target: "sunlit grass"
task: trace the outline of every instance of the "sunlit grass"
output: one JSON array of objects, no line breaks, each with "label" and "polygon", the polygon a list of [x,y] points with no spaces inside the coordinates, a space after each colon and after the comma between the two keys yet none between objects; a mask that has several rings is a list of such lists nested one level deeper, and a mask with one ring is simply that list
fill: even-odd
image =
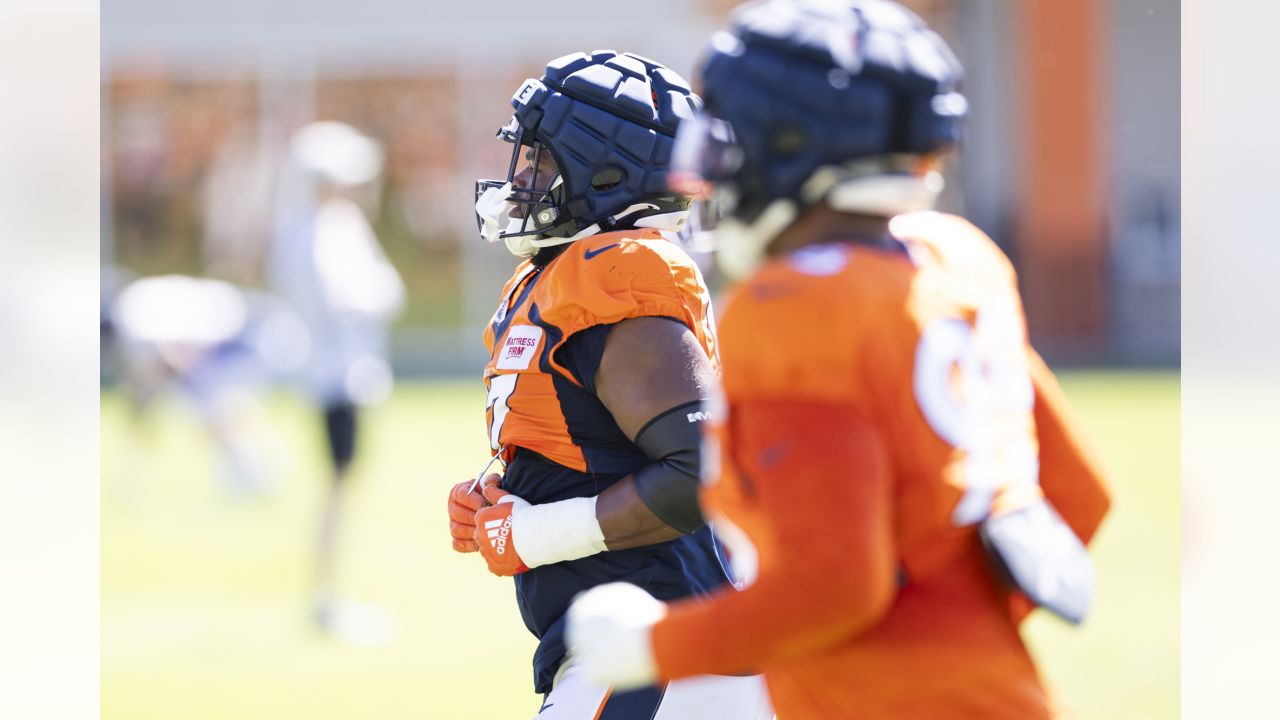
[{"label": "sunlit grass", "polygon": [[[532,693],[531,654],[535,643],[518,618],[511,582],[490,576],[476,556],[459,556],[449,549],[444,509],[447,488],[477,471],[486,459],[481,392],[474,383],[447,381],[401,385],[389,403],[367,415],[343,559],[343,583],[353,598],[383,607],[394,619],[397,631],[387,646],[361,648],[338,644],[315,633],[309,624],[307,594],[313,526],[325,480],[320,421],[292,396],[274,396],[267,405],[281,461],[281,485],[275,494],[257,501],[233,497],[218,484],[211,448],[191,413],[175,403],[164,406],[141,427],[132,426],[121,398],[108,391],[102,406],[102,715],[109,720],[336,718],[438,718],[453,720],[533,717],[540,699]],[[1178,671],[1178,388],[1175,374],[1084,373],[1066,375],[1064,384],[1116,475],[1117,504],[1096,545],[1101,587],[1097,614],[1079,631],[1037,616],[1027,631],[1047,676],[1081,718],[1177,717]]]}]

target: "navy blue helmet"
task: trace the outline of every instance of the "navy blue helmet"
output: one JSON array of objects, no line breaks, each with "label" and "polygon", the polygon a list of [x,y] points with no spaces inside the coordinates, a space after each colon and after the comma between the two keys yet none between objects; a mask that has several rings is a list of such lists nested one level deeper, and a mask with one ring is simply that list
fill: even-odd
[{"label": "navy blue helmet", "polygon": [[701,71],[706,112],[685,128],[678,151],[677,178],[706,181],[722,189],[719,212],[742,223],[754,223],[772,202],[788,199],[800,207],[824,199],[823,193],[849,179],[907,173],[920,157],[946,151],[958,142],[968,104],[957,91],[962,75],[960,64],[945,43],[915,14],[888,0],[768,0],[743,6],[734,12],[730,29],[713,37]]},{"label": "navy blue helmet", "polygon": [[[477,180],[477,210],[483,235],[492,242],[503,238],[516,254],[529,254],[539,247],[563,243],[585,234],[645,224],[645,219],[687,212],[689,199],[668,188],[668,174],[673,142],[679,123],[692,117],[702,105],[681,75],[652,60],[628,53],[600,51],[567,55],[549,63],[542,78],[526,80],[511,99],[515,111],[509,124],[498,131],[498,136],[514,145],[506,180]],[[524,151],[536,168],[543,153],[550,153],[557,172],[543,181],[519,185],[517,170]],[[509,222],[507,214],[512,204],[518,209],[510,215],[520,222]]]}]

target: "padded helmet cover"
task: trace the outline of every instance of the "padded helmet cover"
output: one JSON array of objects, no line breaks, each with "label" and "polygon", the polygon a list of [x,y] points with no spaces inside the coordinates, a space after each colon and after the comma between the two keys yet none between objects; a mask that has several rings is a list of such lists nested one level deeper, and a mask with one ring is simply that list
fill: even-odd
[{"label": "padded helmet cover", "polygon": [[575,231],[597,222],[605,224],[615,215],[640,202],[649,201],[667,212],[687,207],[687,198],[675,197],[666,184],[675,131],[682,120],[689,119],[703,104],[679,74],[654,61],[633,54],[597,51],[567,55],[550,62],[542,79],[526,81],[511,99],[521,144],[541,143],[553,156],[563,181],[554,202],[576,223]]},{"label": "padded helmet cover", "polygon": [[962,78],[962,67],[942,39],[916,15],[889,0],[769,0],[743,6],[734,13],[730,30],[713,37],[703,68],[704,94],[708,112],[732,125],[743,159],[731,178],[708,178],[736,186],[738,201],[732,214],[750,222],[774,199],[799,197],[801,188],[817,168],[894,155],[921,155],[946,151],[959,141],[968,103],[956,90]]}]

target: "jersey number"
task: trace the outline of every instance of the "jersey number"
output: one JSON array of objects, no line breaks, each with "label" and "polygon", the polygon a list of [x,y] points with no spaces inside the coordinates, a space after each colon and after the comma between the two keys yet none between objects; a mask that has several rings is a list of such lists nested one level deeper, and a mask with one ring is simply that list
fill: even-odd
[{"label": "jersey number", "polygon": [[500,437],[502,428],[509,410],[508,400],[515,388],[518,375],[513,373],[494,376],[490,381],[486,409],[490,414],[489,435],[492,449],[496,451],[501,448]]},{"label": "jersey number", "polygon": [[1037,482],[1039,469],[1034,433],[1034,392],[1027,368],[1025,334],[1013,307],[983,309],[973,326],[959,318],[940,318],[929,323],[922,332],[915,355],[914,390],[920,408],[932,430],[946,442],[963,453],[964,492],[952,514],[953,525],[964,526],[982,521],[987,515],[999,488]]}]

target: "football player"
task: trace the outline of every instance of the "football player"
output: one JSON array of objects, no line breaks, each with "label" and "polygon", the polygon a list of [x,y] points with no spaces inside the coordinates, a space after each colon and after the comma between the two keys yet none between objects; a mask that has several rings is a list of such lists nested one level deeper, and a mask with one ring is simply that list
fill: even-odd
[{"label": "football player", "polygon": [[586,682],[564,644],[564,614],[573,596],[598,584],[626,580],[665,600],[707,594],[729,583],[729,573],[697,503],[703,400],[715,383],[718,361],[709,294],[696,264],[671,240],[684,222],[690,198],[668,189],[667,179],[676,126],[699,110],[700,102],[677,72],[640,56],[602,51],[552,60],[541,79],[528,79],[512,97],[513,118],[497,135],[513,147],[505,179],[478,181],[476,207],[483,239],[502,243],[522,261],[505,287],[484,339],[490,355],[484,374],[488,395],[486,415],[492,452],[506,471],[456,485],[448,500],[454,549],[480,553],[492,573],[514,577],[519,607],[527,627],[540,641],[533,660],[535,690],[547,696],[537,717],[594,720],[598,718],[757,718],[771,715],[759,676],[701,677],[669,683],[643,683],[625,692]]},{"label": "football player", "polygon": [[[188,402],[213,441],[218,463],[217,477],[234,496],[246,498],[266,494],[275,488],[283,446],[260,399],[268,385],[287,376],[299,359],[279,350],[281,340],[306,334],[299,320],[282,301],[260,292],[250,292],[220,280],[179,275],[150,276],[133,280],[116,290],[112,285],[124,282],[121,272],[109,269],[103,275],[103,355],[114,361],[134,428],[140,432],[151,408],[162,398],[180,397]],[[139,473],[135,467],[126,475],[136,483]],[[127,440],[131,442],[142,437],[130,435]]]},{"label": "football player", "polygon": [[303,374],[309,397],[321,414],[328,443],[331,472],[319,520],[312,597],[312,614],[318,629],[338,639],[359,644],[384,643],[390,622],[378,608],[341,599],[339,589],[339,544],[349,504],[349,479],[357,455],[361,409],[383,402],[394,383],[386,352],[389,325],[404,309],[406,294],[403,282],[385,254],[361,206],[380,179],[385,159],[382,144],[345,123],[317,120],[298,129],[291,138],[270,257],[271,284],[292,304],[307,327],[310,348]]},{"label": "football player", "polygon": [[698,601],[661,602],[635,586],[617,582],[588,591],[569,610],[569,648],[589,678],[626,687],[703,674],[762,669],[779,718],[1048,718],[1057,712],[1017,629],[1033,603],[1078,623],[1089,606],[1094,574],[1084,549],[1109,507],[1109,488],[1051,373],[1029,346],[1013,268],[989,238],[960,217],[927,211],[941,186],[938,157],[956,144],[967,105],[957,90],[961,69],[946,44],[912,13],[886,0],[774,0],[740,7],[729,31],[715,35],[700,73],[706,109],[681,127],[672,174],[682,189],[708,191],[727,215],[718,230],[718,258],[726,272],[745,278],[729,300],[720,329],[724,406],[712,410],[708,456],[719,458],[702,493],[703,510],[726,543],[745,589]]}]

